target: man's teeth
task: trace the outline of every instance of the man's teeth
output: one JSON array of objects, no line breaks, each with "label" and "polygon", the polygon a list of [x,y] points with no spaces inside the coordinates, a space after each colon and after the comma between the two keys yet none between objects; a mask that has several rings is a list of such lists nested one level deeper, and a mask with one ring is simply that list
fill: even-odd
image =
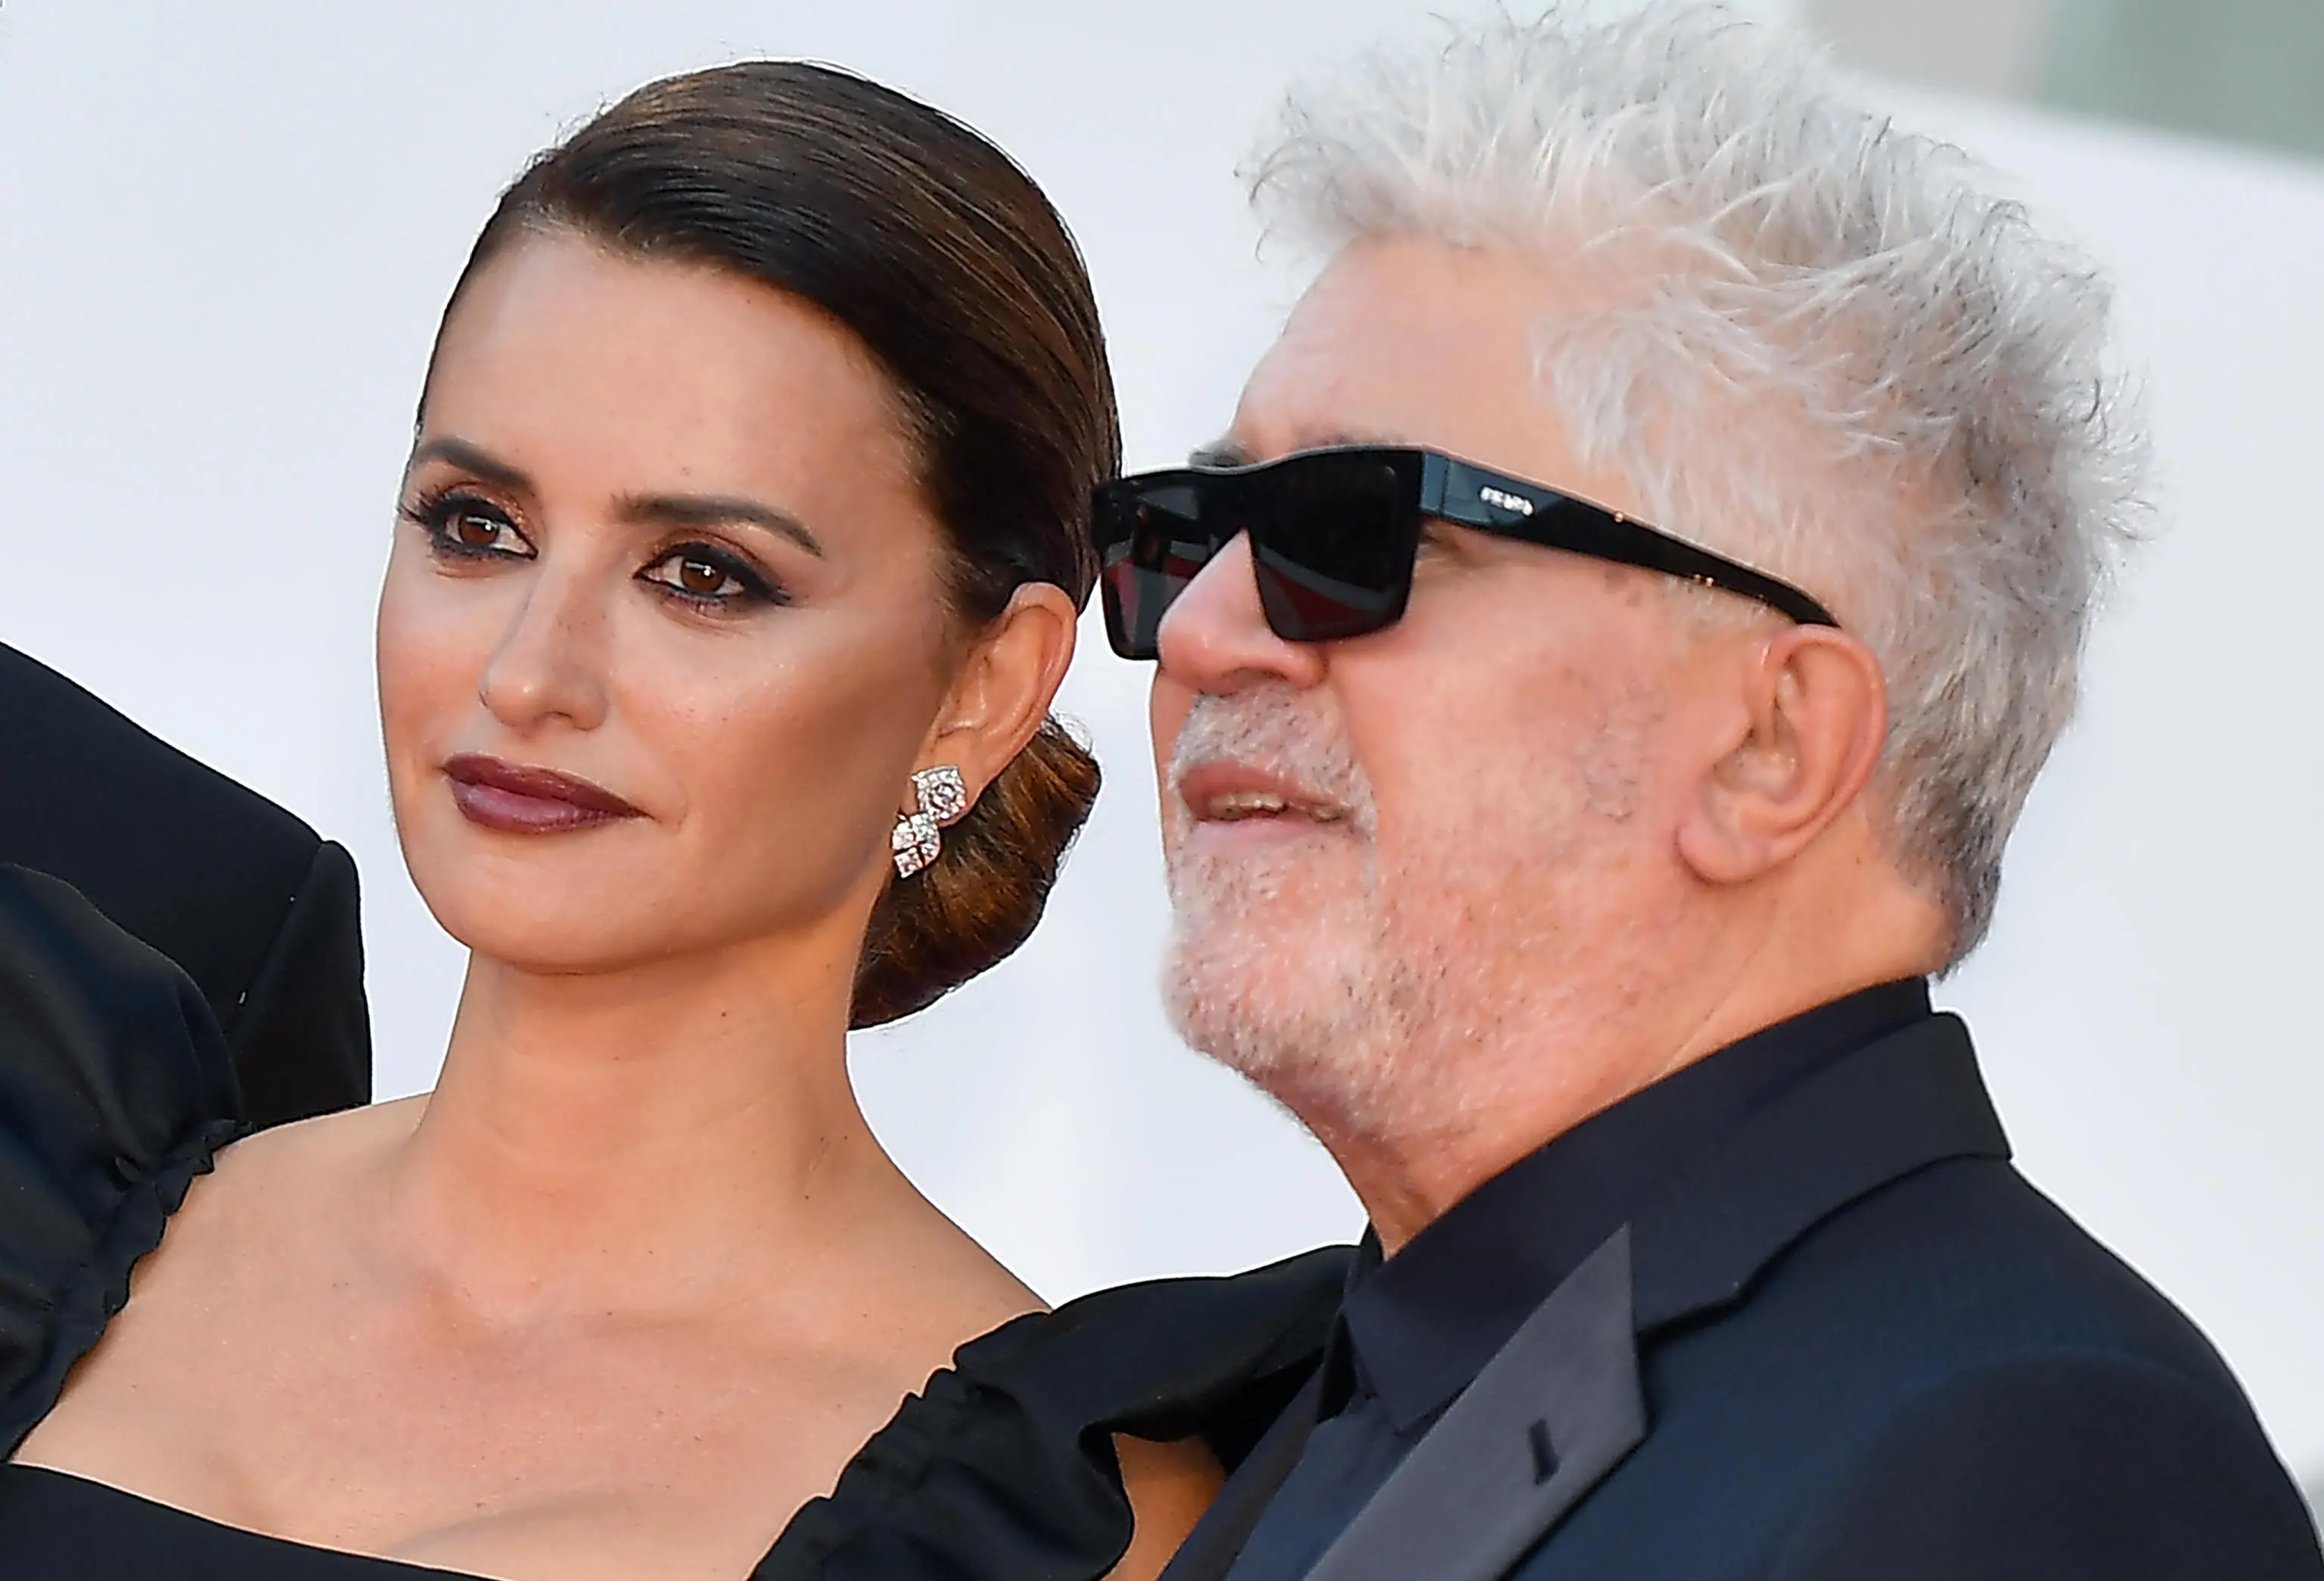
[{"label": "man's teeth", "polygon": [[1210,800],[1209,813],[1213,820],[1231,821],[1255,816],[1280,814],[1287,809],[1287,804],[1280,797],[1262,793],[1237,793],[1215,796]]},{"label": "man's teeth", "polygon": [[1340,813],[1333,810],[1305,806],[1296,806],[1280,796],[1260,792],[1240,792],[1213,796],[1206,804],[1205,816],[1213,821],[1231,822],[1253,817],[1274,816],[1294,812],[1319,822],[1327,823],[1339,821]]}]

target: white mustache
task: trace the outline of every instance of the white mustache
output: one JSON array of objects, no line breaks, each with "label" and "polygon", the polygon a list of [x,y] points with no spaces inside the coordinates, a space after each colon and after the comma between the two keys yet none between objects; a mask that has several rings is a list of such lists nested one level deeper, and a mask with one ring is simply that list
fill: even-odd
[{"label": "white mustache", "polygon": [[1298,787],[1304,799],[1340,812],[1359,832],[1369,835],[1375,829],[1375,805],[1369,780],[1350,754],[1342,738],[1315,715],[1289,686],[1275,683],[1228,695],[1198,694],[1174,743],[1167,778],[1177,808],[1186,808],[1181,787],[1186,774],[1209,764],[1231,763],[1276,776]]}]

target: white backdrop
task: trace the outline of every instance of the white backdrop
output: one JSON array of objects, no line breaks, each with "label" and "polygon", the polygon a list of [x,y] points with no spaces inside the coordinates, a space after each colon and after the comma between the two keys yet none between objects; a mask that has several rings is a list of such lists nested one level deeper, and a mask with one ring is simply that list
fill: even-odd
[{"label": "white backdrop", "polygon": [[[419,377],[441,299],[492,198],[526,155],[620,91],[660,73],[756,52],[835,59],[932,97],[998,137],[1048,187],[1085,244],[1111,331],[1133,464],[1166,463],[1220,427],[1290,288],[1259,262],[1230,168],[1286,77],[1430,5],[1418,0],[659,0],[655,5],[478,0],[317,5],[306,0],[5,0],[0,6],[0,635],[79,677],[170,738],[295,808],[363,862],[382,1095],[425,1088],[438,1062],[461,964],[404,880],[388,822],[370,697],[369,614]],[[2137,564],[2092,659],[2087,709],[2030,807],[1991,943],[1941,995],[1970,1014],[2026,1170],[2192,1311],[2237,1366],[2294,1466],[2324,1470],[2324,1062],[2308,996],[2319,929],[2313,588],[2319,583],[2314,370],[2324,365],[2324,174],[2231,152],[2012,113],[1916,99],[1905,117],[1969,142],[2120,270],[2133,354],[2150,369],[2166,473],[2166,534]],[[1176,1047],[1152,983],[1163,921],[1139,673],[1111,659],[1092,629],[1066,704],[1093,732],[1111,785],[1040,934],[1014,961],[905,1026],[862,1038],[854,1065],[876,1126],[936,1200],[1052,1297],[1140,1274],[1236,1267],[1354,1232],[1359,1215],[1322,1154],[1270,1107]]]}]

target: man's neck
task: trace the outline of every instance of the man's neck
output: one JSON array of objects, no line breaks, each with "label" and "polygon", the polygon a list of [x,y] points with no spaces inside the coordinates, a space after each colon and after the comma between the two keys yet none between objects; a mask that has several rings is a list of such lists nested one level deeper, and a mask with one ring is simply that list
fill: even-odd
[{"label": "man's neck", "polygon": [[1429,1073],[1427,1081],[1353,1123],[1314,1094],[1280,1095],[1331,1152],[1367,1210],[1385,1252],[1392,1255],[1422,1229],[1486,1181],[1591,1117],[1748,1035],[1862,989],[1927,970],[1926,952],[1912,948],[1831,950],[1806,961],[1786,958],[1778,943],[1763,940],[1729,952],[1673,953],[1668,959],[1693,964],[1689,971],[1609,976],[1618,992],[1535,996],[1522,1007],[1471,1022],[1493,1026],[1495,1034],[1434,1050],[1408,1067]]}]

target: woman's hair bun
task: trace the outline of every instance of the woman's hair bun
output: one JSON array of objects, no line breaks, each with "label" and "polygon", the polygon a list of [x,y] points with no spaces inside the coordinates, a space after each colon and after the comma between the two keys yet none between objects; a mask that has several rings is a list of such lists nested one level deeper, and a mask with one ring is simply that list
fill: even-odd
[{"label": "woman's hair bun", "polygon": [[962,820],[943,831],[944,850],[935,862],[912,878],[891,881],[875,907],[855,982],[852,1025],[862,1028],[910,1015],[1006,958],[1029,936],[1041,916],[1065,855],[1089,814],[1101,784],[1100,766],[1089,751],[1053,718],[991,785]]}]

